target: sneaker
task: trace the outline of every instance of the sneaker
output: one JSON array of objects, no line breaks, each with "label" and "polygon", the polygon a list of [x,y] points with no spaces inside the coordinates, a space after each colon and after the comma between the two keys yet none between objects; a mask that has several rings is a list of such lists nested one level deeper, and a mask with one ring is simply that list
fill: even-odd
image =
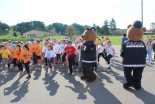
[{"label": "sneaker", "polygon": [[141,86],[135,86],[135,90],[140,90],[141,88]]},{"label": "sneaker", "polygon": [[29,74],[26,78],[26,79],[30,79],[31,77]]},{"label": "sneaker", "polygon": [[124,83],[123,85],[124,89],[128,89],[130,87],[134,87],[134,85],[130,83]]},{"label": "sneaker", "polygon": [[23,76],[24,72],[22,71],[20,71],[19,77]]},{"label": "sneaker", "polygon": [[51,76],[52,76],[52,72],[48,75]]}]

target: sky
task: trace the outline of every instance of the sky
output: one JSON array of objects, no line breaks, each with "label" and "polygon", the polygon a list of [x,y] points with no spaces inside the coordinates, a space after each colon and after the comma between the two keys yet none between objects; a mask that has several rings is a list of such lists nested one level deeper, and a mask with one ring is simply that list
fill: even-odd
[{"label": "sky", "polygon": [[[116,22],[117,28],[120,28],[125,29],[128,25],[133,23],[136,20],[141,20],[141,0],[0,0],[0,21],[4,23],[6,23],[11,26],[17,24],[17,23],[33,21],[34,20],[38,20],[44,22],[46,26],[47,25],[57,22],[69,25],[73,23],[77,23],[83,25],[88,25],[93,26],[93,23],[97,25],[102,26],[105,20],[106,20],[110,21],[113,17],[114,18]],[[144,27],[149,28],[150,28],[150,23],[155,22],[155,13],[154,0],[143,0],[144,4]]]}]

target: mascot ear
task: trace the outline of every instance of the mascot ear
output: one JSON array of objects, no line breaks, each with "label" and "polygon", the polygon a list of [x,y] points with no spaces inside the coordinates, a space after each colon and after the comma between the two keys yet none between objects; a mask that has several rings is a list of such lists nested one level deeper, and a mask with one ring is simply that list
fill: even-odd
[{"label": "mascot ear", "polygon": [[144,32],[146,32],[146,28],[144,27],[142,28]]},{"label": "mascot ear", "polygon": [[133,25],[128,25],[127,29],[128,29]]}]

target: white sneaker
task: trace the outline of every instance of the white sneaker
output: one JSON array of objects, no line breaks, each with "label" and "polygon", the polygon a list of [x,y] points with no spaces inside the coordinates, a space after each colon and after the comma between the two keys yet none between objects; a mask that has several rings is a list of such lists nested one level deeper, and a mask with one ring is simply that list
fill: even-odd
[{"label": "white sneaker", "polygon": [[52,76],[52,72],[48,75],[51,76]]}]

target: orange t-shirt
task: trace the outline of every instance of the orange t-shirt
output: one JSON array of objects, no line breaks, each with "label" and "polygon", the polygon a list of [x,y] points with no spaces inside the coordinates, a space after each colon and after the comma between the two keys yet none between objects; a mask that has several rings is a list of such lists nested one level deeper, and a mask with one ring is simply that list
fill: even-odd
[{"label": "orange t-shirt", "polygon": [[38,45],[36,45],[36,51],[35,51],[37,56],[41,56],[42,55],[42,51],[40,46]]},{"label": "orange t-shirt", "polygon": [[30,51],[32,52],[36,52],[36,45],[32,44],[30,47]]},{"label": "orange t-shirt", "polygon": [[22,58],[21,59],[21,55],[23,51],[22,49],[19,53],[18,49],[16,52],[18,52],[16,54],[17,56],[17,60],[21,60]]},{"label": "orange t-shirt", "polygon": [[21,56],[21,57],[25,64],[26,63],[31,61],[31,55],[32,55],[30,51],[26,50],[23,50]]},{"label": "orange t-shirt", "polygon": [[14,58],[18,59],[19,57],[19,53],[17,49],[16,50],[12,50],[11,54],[12,52],[12,58]]}]

